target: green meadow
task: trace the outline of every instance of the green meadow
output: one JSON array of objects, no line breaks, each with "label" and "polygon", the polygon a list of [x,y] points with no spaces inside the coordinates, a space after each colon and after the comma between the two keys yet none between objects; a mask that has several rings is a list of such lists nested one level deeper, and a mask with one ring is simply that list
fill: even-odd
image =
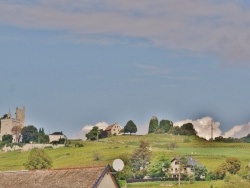
[{"label": "green meadow", "polygon": [[[191,136],[176,136],[168,134],[150,134],[141,136],[137,135],[131,135],[115,136],[99,140],[99,142],[95,141],[70,140],[70,146],[56,149],[49,148],[45,149],[47,153],[53,160],[53,169],[98,166],[110,164],[111,166],[113,160],[122,156],[130,156],[131,154],[139,145],[141,139],[150,143],[150,149],[152,154],[152,158],[162,155],[166,155],[170,159],[178,155],[186,155],[191,156],[200,163],[207,167],[208,171],[212,171],[228,157],[236,157],[241,160],[242,166],[244,166],[250,163],[250,143],[223,143],[207,141]],[[0,152],[0,171],[24,170],[23,162],[24,164],[26,162],[29,152],[15,151],[10,152]],[[150,183],[137,183],[127,184],[127,187],[151,187],[168,186],[169,182],[152,182]],[[204,182],[195,182],[195,184],[186,184],[185,187],[198,187],[202,184],[209,188],[212,184],[216,187],[220,187],[221,181],[208,181]],[[77,144],[82,144],[84,147],[76,147]],[[99,160],[95,159],[96,154],[99,158]],[[175,182],[173,182],[172,187],[175,187]],[[173,148],[168,147],[172,144]]]}]

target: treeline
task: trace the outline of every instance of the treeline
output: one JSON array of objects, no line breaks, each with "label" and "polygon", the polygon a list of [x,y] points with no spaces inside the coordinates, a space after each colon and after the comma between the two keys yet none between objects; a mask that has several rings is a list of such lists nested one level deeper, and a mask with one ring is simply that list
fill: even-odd
[{"label": "treeline", "polygon": [[197,135],[197,133],[195,129],[194,128],[192,123],[187,123],[182,125],[181,127],[177,126],[174,127],[173,124],[173,122],[169,120],[164,120],[164,119],[159,122],[157,117],[155,116],[153,116],[150,121],[149,124],[148,133],[157,133],[155,134],[167,133],[177,135]]}]

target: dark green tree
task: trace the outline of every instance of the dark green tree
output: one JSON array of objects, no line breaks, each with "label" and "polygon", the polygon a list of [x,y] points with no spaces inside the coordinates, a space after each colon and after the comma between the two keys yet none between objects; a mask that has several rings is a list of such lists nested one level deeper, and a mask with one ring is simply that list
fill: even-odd
[{"label": "dark green tree", "polygon": [[103,133],[104,132],[103,129],[100,129],[96,126],[94,126],[90,132],[86,134],[87,140],[98,140],[100,138],[104,138]]},{"label": "dark green tree", "polygon": [[23,137],[23,142],[26,143],[33,142],[37,142],[38,140],[38,131],[36,127],[32,125],[30,125],[23,127],[22,131],[21,132],[21,133]]},{"label": "dark green tree", "polygon": [[173,122],[169,120],[164,120],[164,119],[160,121],[159,128],[163,130],[164,132],[165,133],[169,131],[173,126]]},{"label": "dark green tree", "polygon": [[8,134],[2,136],[2,141],[6,143],[12,143],[13,137],[12,135]]},{"label": "dark green tree", "polygon": [[149,124],[148,134],[149,133],[155,133],[158,127],[158,118],[155,116],[153,116],[150,121]]},{"label": "dark green tree", "polygon": [[39,128],[38,135],[38,143],[49,143],[49,136],[45,134],[45,133],[43,128]]},{"label": "dark green tree", "polygon": [[181,127],[181,129],[185,130],[185,135],[197,135],[197,133],[195,129],[194,128],[192,123],[185,123],[187,124],[183,124]]},{"label": "dark green tree", "polygon": [[124,133],[128,133],[126,132],[130,133],[131,136],[131,133],[136,133],[137,132],[137,128],[133,121],[131,120],[129,120],[125,126],[124,129]]},{"label": "dark green tree", "polygon": [[30,170],[39,169],[48,169],[52,167],[52,160],[43,149],[42,149],[35,148],[31,150],[29,154],[28,159],[26,163],[24,163],[25,168]]}]

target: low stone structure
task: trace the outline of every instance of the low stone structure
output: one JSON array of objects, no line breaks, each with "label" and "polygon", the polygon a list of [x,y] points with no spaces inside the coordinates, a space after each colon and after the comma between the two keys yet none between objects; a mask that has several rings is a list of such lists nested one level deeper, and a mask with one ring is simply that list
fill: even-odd
[{"label": "low stone structure", "polygon": [[2,151],[6,152],[10,151],[14,151],[18,150],[23,151],[27,151],[31,149],[36,148],[44,149],[45,147],[49,147],[56,148],[63,147],[66,145],[62,144],[53,145],[51,144],[26,144],[22,147],[17,146],[19,145],[13,145],[13,147],[8,146],[4,146],[2,149]]}]

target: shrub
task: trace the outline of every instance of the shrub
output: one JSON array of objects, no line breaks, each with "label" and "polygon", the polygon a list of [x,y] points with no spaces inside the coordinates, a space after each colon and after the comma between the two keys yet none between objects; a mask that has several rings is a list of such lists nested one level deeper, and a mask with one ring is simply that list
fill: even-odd
[{"label": "shrub", "polygon": [[39,169],[48,169],[52,167],[52,160],[43,149],[42,149],[35,148],[31,150],[29,154],[28,159],[26,163],[24,163],[25,168],[30,170]]}]

